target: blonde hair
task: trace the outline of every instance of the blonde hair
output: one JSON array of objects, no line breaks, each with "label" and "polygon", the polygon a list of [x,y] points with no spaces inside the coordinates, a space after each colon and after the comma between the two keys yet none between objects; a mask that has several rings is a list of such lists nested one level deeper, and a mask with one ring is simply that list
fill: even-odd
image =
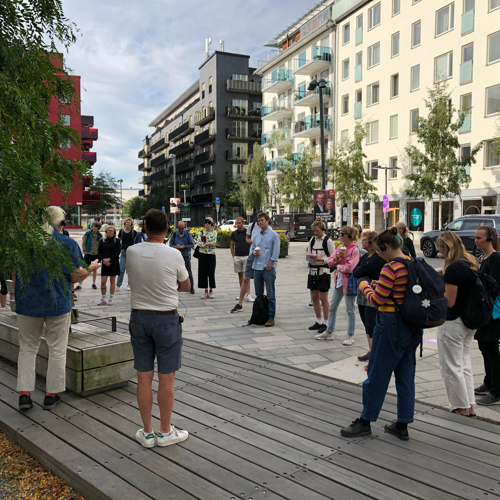
[{"label": "blonde hair", "polygon": [[366,238],[368,239],[368,243],[371,249],[375,250],[375,246],[374,244],[378,235],[379,234],[375,231],[365,231],[360,235],[364,238]]},{"label": "blonde hair", "polygon": [[103,238],[104,242],[107,238],[108,239],[107,231],[110,227],[111,228],[114,230],[113,239],[116,238],[116,228],[114,226],[110,225],[107,226],[109,227],[106,227],[105,233]]},{"label": "blonde hair", "polygon": [[326,226],[324,222],[323,222],[321,218],[318,218],[311,224],[311,228],[318,227],[324,232],[326,230]]},{"label": "blonde hair", "polygon": [[46,233],[52,234],[53,228],[56,226],[60,226],[61,222],[65,220],[66,214],[64,210],[58,206],[50,206],[47,208],[48,220],[44,216],[43,220],[42,227]]},{"label": "blonde hair", "polygon": [[357,228],[350,226],[343,226],[341,232],[346,234],[350,237],[351,241],[355,243],[358,239],[359,233]]},{"label": "blonde hair", "polygon": [[395,225],[396,228],[402,228],[403,230],[403,237],[405,240],[408,236],[408,229],[405,223],[403,222],[397,222]]},{"label": "blonde hair", "polygon": [[479,268],[476,260],[472,255],[468,254],[459,236],[458,236],[452,231],[446,230],[438,237],[436,242],[439,248],[446,246],[448,250],[445,260],[444,270],[452,263],[460,259],[465,260],[470,265],[471,269],[475,271]]},{"label": "blonde hair", "polygon": [[130,218],[126,218],[123,222],[125,228],[125,226],[127,221],[130,221],[131,222],[131,226],[133,229],[133,220]]}]

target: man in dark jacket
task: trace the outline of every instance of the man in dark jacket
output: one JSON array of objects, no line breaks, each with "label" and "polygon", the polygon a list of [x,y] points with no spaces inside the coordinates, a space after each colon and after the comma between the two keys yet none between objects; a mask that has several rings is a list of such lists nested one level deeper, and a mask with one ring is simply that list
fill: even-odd
[{"label": "man in dark jacket", "polygon": [[177,229],[172,236],[170,240],[170,247],[175,248],[180,251],[185,262],[185,267],[188,272],[191,285],[190,293],[195,294],[194,285],[194,281],[191,268],[191,250],[194,246],[194,241],[190,232],[185,230],[185,222],[180,220],[177,224]]}]

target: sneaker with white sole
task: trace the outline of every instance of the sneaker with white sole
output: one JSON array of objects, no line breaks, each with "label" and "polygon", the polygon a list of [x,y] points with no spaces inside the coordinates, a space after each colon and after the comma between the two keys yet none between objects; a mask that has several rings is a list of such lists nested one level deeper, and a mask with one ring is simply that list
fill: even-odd
[{"label": "sneaker with white sole", "polygon": [[156,442],[157,446],[163,447],[171,445],[185,441],[189,436],[188,431],[184,430],[177,429],[172,425],[171,425],[169,434],[163,434],[160,432],[156,433]]},{"label": "sneaker with white sole", "polygon": [[131,291],[130,285],[128,285],[126,290],[129,291]]},{"label": "sneaker with white sole", "polygon": [[209,295],[208,292],[204,292],[204,294],[199,298],[202,299],[207,299]]},{"label": "sneaker with white sole", "polygon": [[114,304],[112,299],[110,298],[107,303],[108,306],[113,306]]},{"label": "sneaker with white sole", "polygon": [[245,296],[244,301],[249,302],[253,302],[256,300],[250,295],[252,294],[249,294]]},{"label": "sneaker with white sole", "polygon": [[333,332],[331,332],[325,331],[315,336],[315,339],[320,340],[334,340],[334,337]]},{"label": "sneaker with white sole", "polygon": [[103,306],[107,305],[107,303],[105,299],[101,298],[101,300],[96,304],[99,306]]},{"label": "sneaker with white sole", "polygon": [[210,291],[208,295],[209,300],[210,299],[214,299],[215,298],[214,295],[213,291]]},{"label": "sneaker with white sole", "polygon": [[348,346],[352,345],[354,342],[353,336],[349,335],[347,335],[343,342],[343,345]]},{"label": "sneaker with white sole", "polygon": [[147,434],[145,434],[143,429],[140,429],[136,432],[135,437],[136,441],[146,448],[151,448],[155,447],[156,443],[155,435],[154,432]]}]

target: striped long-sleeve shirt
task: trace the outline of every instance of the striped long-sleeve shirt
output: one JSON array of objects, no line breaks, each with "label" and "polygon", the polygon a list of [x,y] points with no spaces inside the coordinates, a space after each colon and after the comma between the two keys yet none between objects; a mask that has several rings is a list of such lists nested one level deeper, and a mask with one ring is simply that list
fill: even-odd
[{"label": "striped long-sleeve shirt", "polygon": [[394,312],[395,308],[393,298],[400,305],[402,305],[408,280],[408,274],[406,266],[402,262],[392,261],[383,266],[377,285],[374,290],[370,286],[366,281],[359,285],[361,289],[370,303],[381,311],[388,312]]}]

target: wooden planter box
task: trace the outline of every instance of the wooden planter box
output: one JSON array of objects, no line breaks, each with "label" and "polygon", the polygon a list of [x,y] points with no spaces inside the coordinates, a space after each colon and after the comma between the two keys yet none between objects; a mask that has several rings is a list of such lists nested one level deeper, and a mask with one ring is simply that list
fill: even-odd
[{"label": "wooden planter box", "polygon": [[217,248],[230,248],[230,241],[224,241],[226,240],[220,241],[218,239],[217,244]]},{"label": "wooden planter box", "polygon": [[288,247],[286,248],[280,248],[279,258],[286,258],[288,255]]}]

